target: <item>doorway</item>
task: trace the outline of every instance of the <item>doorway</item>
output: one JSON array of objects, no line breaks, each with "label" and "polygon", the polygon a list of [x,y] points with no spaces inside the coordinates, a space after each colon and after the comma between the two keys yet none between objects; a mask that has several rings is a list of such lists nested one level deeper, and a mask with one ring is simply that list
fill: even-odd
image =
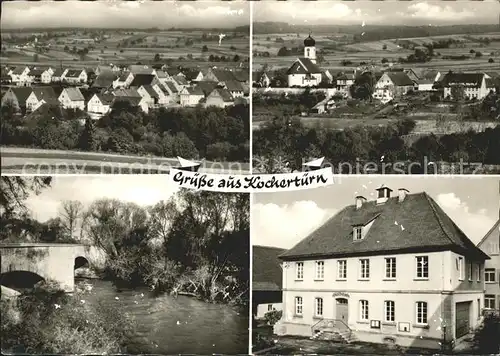
[{"label": "doorway", "polygon": [[338,320],[342,320],[347,326],[348,322],[348,299],[344,298],[337,298],[336,301],[336,313],[335,318]]}]

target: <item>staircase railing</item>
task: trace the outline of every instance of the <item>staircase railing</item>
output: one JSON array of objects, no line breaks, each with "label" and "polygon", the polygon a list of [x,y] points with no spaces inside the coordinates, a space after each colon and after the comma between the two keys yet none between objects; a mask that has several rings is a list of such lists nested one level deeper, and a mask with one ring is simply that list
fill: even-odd
[{"label": "staircase railing", "polygon": [[322,329],[331,327],[332,328],[336,328],[340,330],[338,331],[347,331],[350,338],[352,334],[352,330],[343,320],[337,319],[321,319],[311,327],[312,335],[313,335],[317,332],[321,331]]}]

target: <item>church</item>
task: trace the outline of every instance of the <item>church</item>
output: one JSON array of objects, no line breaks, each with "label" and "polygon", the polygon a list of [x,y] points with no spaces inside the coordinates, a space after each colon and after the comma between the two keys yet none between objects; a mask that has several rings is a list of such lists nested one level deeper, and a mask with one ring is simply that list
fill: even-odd
[{"label": "church", "polygon": [[287,71],[288,79],[288,87],[307,87],[318,86],[322,80],[322,71],[316,63],[316,53],[315,40],[309,35],[304,41],[304,57],[299,57]]}]

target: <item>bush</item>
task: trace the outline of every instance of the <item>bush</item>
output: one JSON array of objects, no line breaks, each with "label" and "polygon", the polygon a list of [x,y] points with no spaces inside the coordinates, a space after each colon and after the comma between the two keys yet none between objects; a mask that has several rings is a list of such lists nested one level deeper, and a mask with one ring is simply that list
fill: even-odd
[{"label": "bush", "polygon": [[264,318],[266,321],[268,325],[273,325],[275,324],[281,319],[282,315],[282,311],[273,310],[268,312],[264,315]]},{"label": "bush", "polygon": [[500,351],[500,314],[490,314],[485,316],[483,323],[480,328],[477,329],[474,336],[474,344],[481,355],[482,354],[498,354]]},{"label": "bush", "polygon": [[61,291],[56,291],[49,286],[45,285],[36,288],[32,291],[21,294],[17,299],[2,299],[0,305],[0,311],[2,315],[1,327],[2,341],[2,349],[19,353],[72,354],[100,354],[117,353],[125,351],[122,346],[130,333],[132,326],[131,320],[116,307],[105,305],[101,302],[87,303],[82,303],[81,300],[85,300],[85,295],[78,293],[71,296]]}]

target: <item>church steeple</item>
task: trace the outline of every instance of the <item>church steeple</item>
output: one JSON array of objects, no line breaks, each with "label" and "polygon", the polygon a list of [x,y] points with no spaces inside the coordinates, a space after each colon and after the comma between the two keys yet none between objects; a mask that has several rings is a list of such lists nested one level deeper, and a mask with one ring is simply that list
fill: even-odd
[{"label": "church steeple", "polygon": [[310,59],[312,63],[316,63],[316,52],[315,41],[311,36],[311,32],[310,32],[308,37],[304,40],[304,57]]}]

